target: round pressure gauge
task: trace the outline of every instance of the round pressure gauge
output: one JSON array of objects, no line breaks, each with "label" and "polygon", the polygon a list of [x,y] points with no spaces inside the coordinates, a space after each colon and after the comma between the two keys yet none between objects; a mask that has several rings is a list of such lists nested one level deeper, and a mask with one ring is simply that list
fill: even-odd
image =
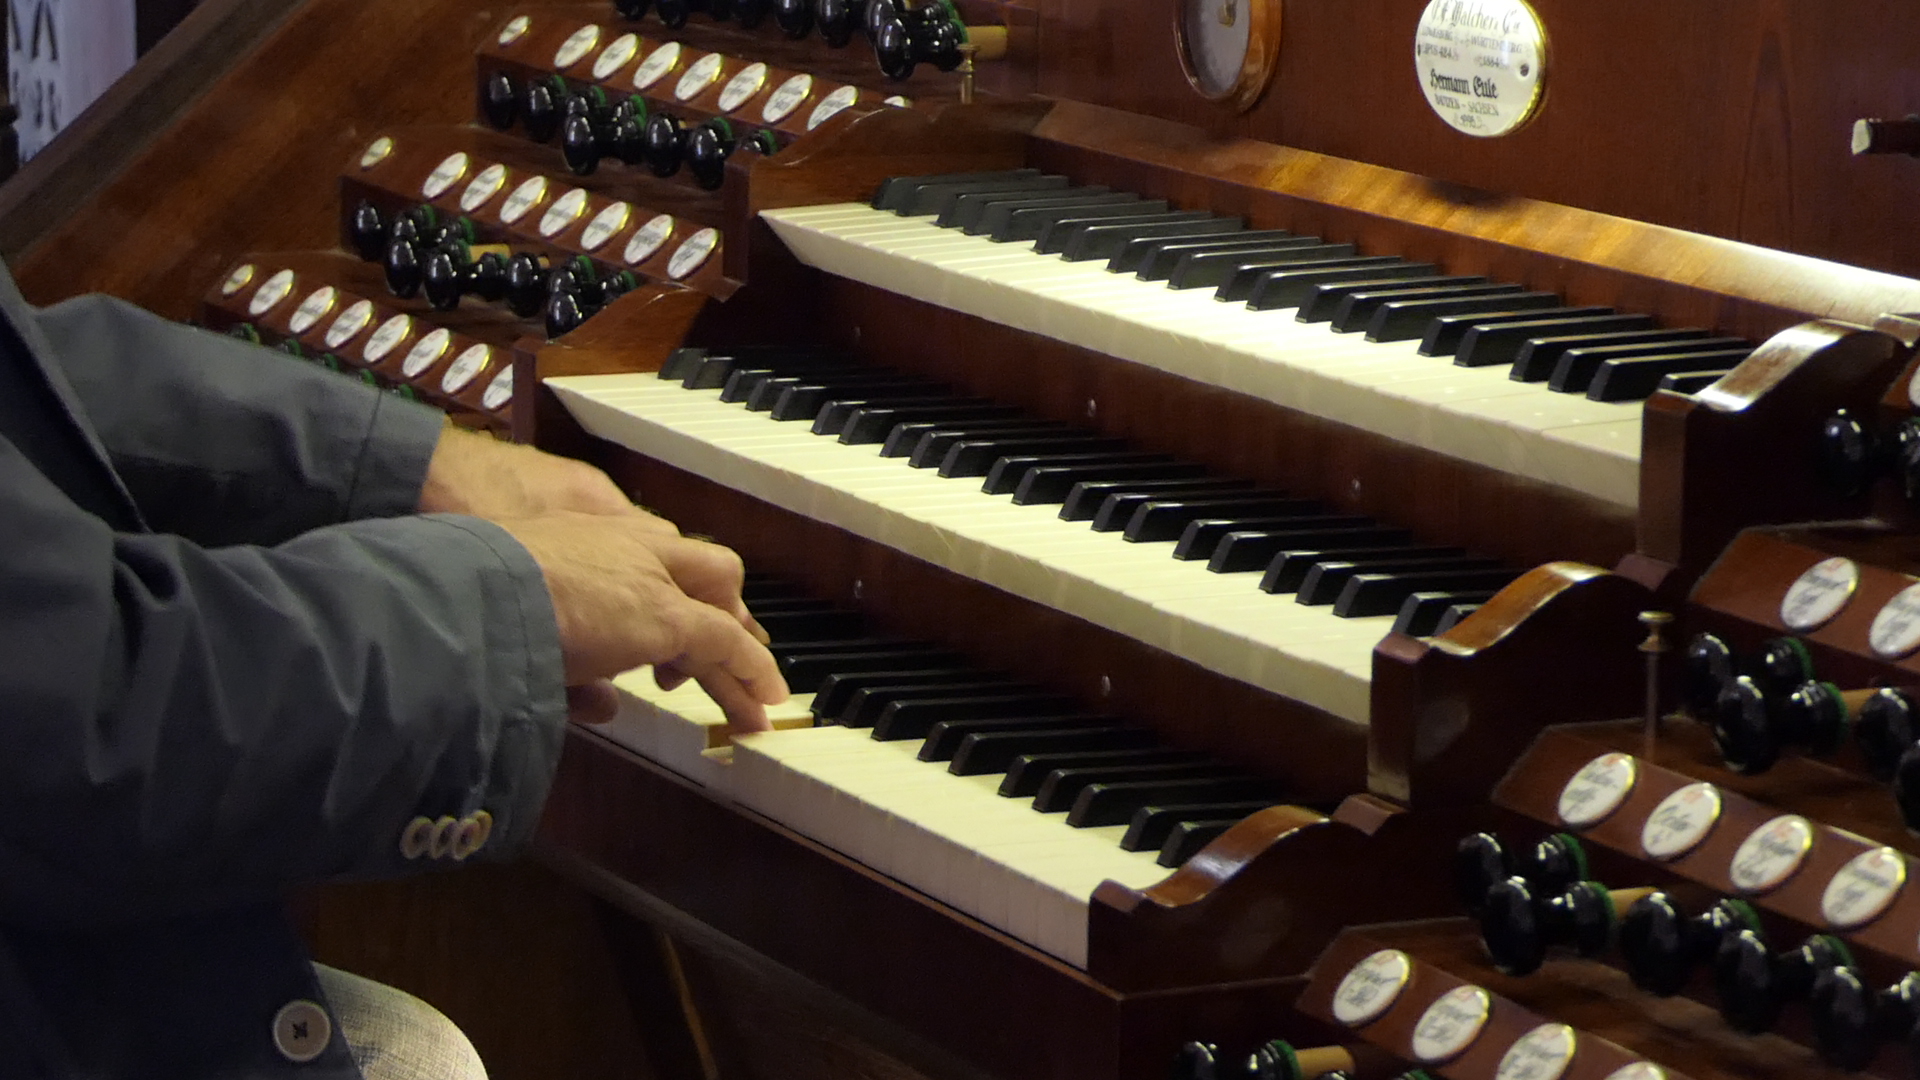
[{"label": "round pressure gauge", "polygon": [[1175,0],[1175,25],[1180,62],[1190,83],[1201,96],[1244,112],[1258,100],[1271,81],[1276,68],[1281,37],[1282,0]]}]

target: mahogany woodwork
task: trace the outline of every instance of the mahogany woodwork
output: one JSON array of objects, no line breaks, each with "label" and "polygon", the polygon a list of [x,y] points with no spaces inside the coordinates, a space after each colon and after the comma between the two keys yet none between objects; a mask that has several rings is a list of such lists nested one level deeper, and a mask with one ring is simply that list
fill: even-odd
[{"label": "mahogany woodwork", "polygon": [[1537,731],[1550,724],[1632,713],[1644,690],[1637,644],[1645,637],[1636,616],[1650,604],[1648,591],[1628,579],[1579,564],[1555,563],[1532,570],[1446,634],[1428,641],[1392,633],[1375,649],[1372,726],[1369,747],[1369,787],[1375,794],[1419,806],[1482,803],[1496,780]]},{"label": "mahogany woodwork", "polygon": [[1427,0],[1389,0],[1363,6],[1289,2],[1276,83],[1254,109],[1243,116],[1192,93],[1180,69],[1164,0],[1147,5],[1148,17],[1117,17],[1140,8],[1110,0],[1032,0],[1040,21],[1037,87],[1041,94],[1170,120],[1221,133],[1379,165],[1486,192],[1553,202],[1899,273],[1920,275],[1920,236],[1902,212],[1920,189],[1920,163],[1906,157],[1851,158],[1847,141],[1853,121],[1864,116],[1904,116],[1920,103],[1907,43],[1920,36],[1920,12],[1899,0],[1843,0],[1821,5],[1782,4],[1759,9],[1740,0],[1715,0],[1678,6],[1654,0],[1595,5],[1577,0],[1536,0],[1550,51],[1543,105],[1535,121],[1506,138],[1481,139],[1451,130],[1426,106],[1413,58],[1414,31]]},{"label": "mahogany woodwork", "polygon": [[1650,399],[1643,414],[1642,505],[1636,558],[1622,569],[1656,589],[1675,571],[1681,584],[1693,581],[1743,527],[1782,522],[1834,520],[1864,516],[1872,505],[1867,497],[1838,495],[1817,475],[1817,439],[1822,423],[1840,407],[1870,418],[1891,379],[1908,361],[1909,349],[1893,336],[1823,320],[1790,328],[1771,339],[1728,378],[1693,397],[1661,393]]}]

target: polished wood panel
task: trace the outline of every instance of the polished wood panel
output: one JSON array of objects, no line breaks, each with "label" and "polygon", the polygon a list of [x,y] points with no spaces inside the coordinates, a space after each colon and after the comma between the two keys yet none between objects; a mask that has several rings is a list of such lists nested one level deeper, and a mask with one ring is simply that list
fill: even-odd
[{"label": "polished wood panel", "polygon": [[1550,42],[1546,97],[1537,120],[1506,139],[1479,139],[1453,131],[1431,112],[1422,96],[1412,55],[1415,27],[1427,0],[1389,0],[1361,5],[1289,0],[1278,76],[1270,93],[1246,116],[1204,101],[1187,86],[1175,54],[1171,0],[1121,8],[1112,0],[1033,0],[1040,17],[1038,88],[1044,94],[1173,120],[1213,131],[1376,164],[1485,192],[1473,202],[1540,199],[1906,274],[1920,274],[1920,234],[1907,227],[1903,209],[1920,189],[1920,164],[1905,158],[1852,159],[1847,151],[1850,126],[1860,116],[1904,116],[1920,105],[1920,94],[1906,44],[1920,35],[1920,12],[1899,0],[1844,0],[1818,5],[1710,0],[1682,5],[1643,0],[1598,5],[1575,0],[1535,0]]}]

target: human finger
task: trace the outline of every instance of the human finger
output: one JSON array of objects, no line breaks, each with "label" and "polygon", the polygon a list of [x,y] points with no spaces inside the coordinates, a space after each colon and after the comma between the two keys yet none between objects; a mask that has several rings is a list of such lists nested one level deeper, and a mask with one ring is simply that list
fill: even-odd
[{"label": "human finger", "polygon": [[739,555],[730,549],[707,540],[684,536],[654,545],[654,552],[676,585],[690,597],[723,611],[757,637],[758,624],[747,610],[741,595],[745,576],[744,564]]},{"label": "human finger", "polygon": [[668,664],[663,664],[653,667],[653,675],[656,686],[663,691],[670,692],[682,686],[689,680],[689,676]]},{"label": "human finger", "polygon": [[611,681],[600,679],[577,686],[568,687],[566,691],[569,719],[587,724],[604,724],[612,721],[617,716],[620,703],[618,693]]},{"label": "human finger", "polygon": [[674,669],[695,677],[726,713],[734,730],[766,730],[764,706],[785,701],[789,691],[771,653],[724,613],[702,604],[685,618],[687,631],[682,654],[671,661]]}]

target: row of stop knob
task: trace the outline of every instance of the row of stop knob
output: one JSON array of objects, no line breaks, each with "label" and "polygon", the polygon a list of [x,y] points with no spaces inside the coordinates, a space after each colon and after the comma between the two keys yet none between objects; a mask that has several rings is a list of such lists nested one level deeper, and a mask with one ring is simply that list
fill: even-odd
[{"label": "row of stop knob", "polygon": [[[653,175],[664,178],[677,174],[684,165],[702,189],[717,190],[724,182],[726,162],[743,142],[731,121],[719,116],[690,126],[677,116],[651,107],[645,98],[634,94],[612,104],[598,86],[571,91],[559,76],[536,77],[521,85],[505,72],[496,72],[486,81],[482,108],[490,124],[504,132],[519,123],[527,137],[544,144],[559,134],[564,162],[575,175],[591,175],[603,160],[614,159],[629,165],[644,165]],[[780,146],[771,131],[759,130],[743,139],[763,154],[773,154]]]},{"label": "row of stop knob", "polygon": [[390,218],[371,203],[363,200],[355,209],[350,226],[352,242],[362,258],[381,262],[389,292],[406,300],[423,293],[436,310],[453,310],[464,296],[505,303],[519,317],[543,316],[549,339],[569,333],[616,298],[638,286],[638,280],[630,271],[601,272],[592,261],[581,256],[555,263],[544,255],[474,244],[474,226],[467,219],[448,216],[428,205],[416,206]]},{"label": "row of stop knob", "polygon": [[1456,887],[1463,904],[1478,918],[1483,946],[1496,968],[1514,977],[1534,974],[1555,952],[1593,959],[1617,954],[1636,988],[1661,997],[1680,993],[1701,969],[1709,970],[1717,1008],[1729,1026],[1748,1035],[1772,1031],[1788,1006],[1805,1003],[1820,1057],[1839,1068],[1863,1068],[1887,1042],[1905,1041],[1920,1077],[1920,973],[1912,972],[1884,987],[1872,988],[1846,943],[1833,935],[1813,934],[1794,947],[1774,951],[1757,912],[1742,900],[1723,898],[1691,913],[1666,889],[1607,887],[1589,877],[1586,849],[1576,837],[1558,833],[1531,845],[1511,846],[1492,834],[1478,833],[1461,840],[1456,852]]},{"label": "row of stop knob", "polygon": [[614,9],[628,20],[640,20],[652,10],[669,29],[683,27],[694,12],[703,12],[715,22],[731,21],[750,30],[771,17],[784,35],[793,40],[804,39],[817,28],[826,43],[836,48],[848,45],[857,34],[872,44],[879,69],[892,80],[908,79],[920,62],[951,72],[962,62],[961,46],[968,41],[969,32],[948,0],[931,0],[916,5],[908,0],[614,0]]}]

